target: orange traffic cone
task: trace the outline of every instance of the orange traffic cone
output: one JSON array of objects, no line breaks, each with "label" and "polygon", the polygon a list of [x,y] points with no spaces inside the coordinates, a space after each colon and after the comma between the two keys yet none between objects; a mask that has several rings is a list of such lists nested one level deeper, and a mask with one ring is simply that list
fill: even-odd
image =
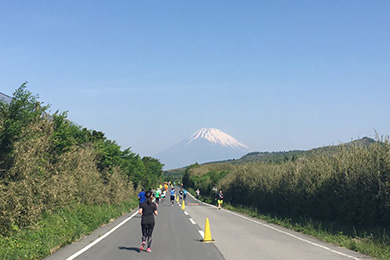
[{"label": "orange traffic cone", "polygon": [[207,217],[206,220],[204,232],[204,237],[202,241],[203,242],[210,242],[214,241],[211,237],[210,227],[209,220]]}]

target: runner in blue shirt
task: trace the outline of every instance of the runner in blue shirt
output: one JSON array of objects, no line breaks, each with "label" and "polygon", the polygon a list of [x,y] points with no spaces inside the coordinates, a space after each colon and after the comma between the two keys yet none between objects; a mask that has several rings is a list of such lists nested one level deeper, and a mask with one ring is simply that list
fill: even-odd
[{"label": "runner in blue shirt", "polygon": [[143,187],[141,191],[138,195],[139,203],[139,208],[141,204],[142,203],[146,201],[145,193],[145,189]]},{"label": "runner in blue shirt", "polygon": [[170,200],[172,207],[174,205],[175,193],[175,191],[173,187],[170,192]]}]

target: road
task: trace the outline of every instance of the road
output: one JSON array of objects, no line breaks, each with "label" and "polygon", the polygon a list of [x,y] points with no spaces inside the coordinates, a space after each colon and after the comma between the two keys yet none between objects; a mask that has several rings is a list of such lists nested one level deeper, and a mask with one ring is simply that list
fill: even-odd
[{"label": "road", "polygon": [[[168,200],[158,206],[159,214],[156,218],[156,224],[153,236],[152,252],[139,251],[140,241],[140,218],[135,211],[99,229],[89,236],[82,240],[60,249],[46,260],[60,259],[73,260],[89,259],[104,260],[139,259],[157,260],[214,259],[238,260],[242,259],[277,260],[324,260],[373,259],[367,256],[342,248],[322,242],[314,238],[229,211],[225,210],[218,210],[215,206],[197,202],[194,198],[187,196],[185,211],[176,203],[171,207]],[[206,216],[210,221],[211,236],[215,241],[211,243],[201,243],[202,236],[200,231],[204,229]]]}]

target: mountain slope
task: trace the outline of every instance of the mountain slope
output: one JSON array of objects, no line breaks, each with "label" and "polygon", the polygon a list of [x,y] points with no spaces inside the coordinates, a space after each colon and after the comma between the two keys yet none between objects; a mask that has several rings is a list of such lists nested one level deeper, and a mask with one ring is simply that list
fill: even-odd
[{"label": "mountain slope", "polygon": [[194,163],[203,163],[207,162],[239,158],[250,151],[246,145],[239,142],[238,140],[218,129],[212,128],[207,129],[203,128],[194,133],[190,138],[179,143],[156,155],[165,166],[164,169],[170,169],[184,167]]},{"label": "mountain slope", "polygon": [[343,144],[327,146],[316,148],[309,150],[294,150],[290,151],[268,152],[255,152],[249,153],[245,155],[241,158],[233,162],[236,163],[244,163],[253,161],[262,162],[270,162],[268,161],[276,162],[280,162],[288,160],[294,160],[300,157],[307,156],[314,154],[331,154],[336,152],[342,147],[348,149],[352,147],[357,146],[367,147],[376,142],[373,138],[365,137],[360,139],[359,139]]}]

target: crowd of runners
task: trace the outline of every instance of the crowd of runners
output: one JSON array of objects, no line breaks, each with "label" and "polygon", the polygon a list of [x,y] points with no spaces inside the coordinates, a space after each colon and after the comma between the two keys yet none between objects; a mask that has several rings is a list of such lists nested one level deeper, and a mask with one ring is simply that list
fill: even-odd
[{"label": "crowd of runners", "polygon": [[[187,197],[188,191],[184,188],[182,183],[177,195],[175,189],[175,183],[165,182],[155,189],[148,191],[142,188],[138,195],[139,203],[139,213],[141,216],[141,229],[142,233],[140,250],[142,251],[146,248],[146,252],[151,252],[152,234],[154,229],[155,221],[154,216],[158,215],[157,207],[164,202],[167,195],[170,197],[170,205],[174,207],[175,200],[180,203],[185,203]],[[216,195],[215,199],[217,203],[220,210],[222,207],[224,196],[221,189]],[[200,198],[200,190],[196,188],[195,195],[198,202]]]}]

